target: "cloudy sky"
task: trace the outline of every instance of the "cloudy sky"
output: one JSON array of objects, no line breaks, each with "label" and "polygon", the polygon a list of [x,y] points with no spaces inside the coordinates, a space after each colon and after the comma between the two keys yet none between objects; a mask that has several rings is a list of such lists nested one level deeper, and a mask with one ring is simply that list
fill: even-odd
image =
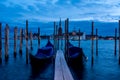
[{"label": "cloudy sky", "polygon": [[88,20],[105,21],[118,21],[116,20],[120,19],[120,0],[0,0],[0,21],[3,22],[12,22],[25,21],[27,19],[34,22],[34,21],[39,22],[39,21],[43,22],[48,21],[52,21],[59,20],[60,16],[63,19],[70,18],[70,20]]}]

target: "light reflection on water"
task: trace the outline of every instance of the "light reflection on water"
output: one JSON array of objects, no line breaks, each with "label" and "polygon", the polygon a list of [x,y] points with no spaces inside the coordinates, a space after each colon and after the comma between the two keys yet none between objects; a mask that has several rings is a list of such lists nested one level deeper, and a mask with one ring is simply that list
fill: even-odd
[{"label": "light reflection on water", "polygon": [[[91,41],[87,40],[85,41],[81,41],[81,47],[82,47],[84,52],[87,57],[88,55],[88,61],[85,63],[84,68],[71,71],[73,72],[75,77],[79,79],[78,80],[111,80],[119,80],[120,78],[120,66],[118,64],[118,47],[117,50],[117,56],[114,56],[114,41],[112,40],[109,41],[101,40],[99,42],[98,56],[97,57],[94,50],[94,64],[91,68]],[[53,80],[54,72],[54,68],[53,64],[48,65],[43,71],[39,72],[33,71],[30,64],[26,64],[25,57],[26,53],[23,53],[23,54],[21,57],[18,52],[19,51],[19,47],[17,49],[17,56],[18,57],[14,58],[13,53],[13,42],[14,41],[10,40],[9,54],[9,61],[6,63],[4,60],[4,44],[3,46],[2,53],[3,51],[2,56],[3,57],[2,64],[0,66],[0,80]],[[34,44],[33,54],[35,54],[37,49],[37,40],[34,40],[33,44]],[[47,41],[48,40],[42,40],[41,43],[41,47],[43,47]],[[78,41],[70,41],[76,46],[78,46]],[[24,41],[23,52],[25,52],[25,43]],[[19,42],[19,40],[17,45],[19,46]],[[95,50],[95,47],[94,48]],[[76,72],[78,73],[75,73]]]}]

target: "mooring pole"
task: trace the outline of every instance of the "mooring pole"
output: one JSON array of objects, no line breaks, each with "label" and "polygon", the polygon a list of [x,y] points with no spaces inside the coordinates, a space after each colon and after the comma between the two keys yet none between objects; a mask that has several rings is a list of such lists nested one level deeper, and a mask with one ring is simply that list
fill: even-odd
[{"label": "mooring pole", "polygon": [[96,56],[98,56],[98,29],[96,29]]},{"label": "mooring pole", "polygon": [[58,25],[56,25],[56,48],[58,51],[58,37],[59,39],[58,34]]},{"label": "mooring pole", "polygon": [[0,23],[0,63],[2,63],[2,23]]},{"label": "mooring pole", "polygon": [[61,50],[63,50],[63,33],[61,36]]},{"label": "mooring pole", "polygon": [[69,18],[67,18],[66,23],[67,23],[66,26],[67,38],[67,54],[69,58],[69,46],[68,48],[69,44],[68,46],[69,42]]},{"label": "mooring pole", "polygon": [[26,64],[28,64],[28,20],[26,20]]},{"label": "mooring pole", "polygon": [[[59,43],[60,48],[62,51],[62,24],[61,19],[60,17],[59,25],[58,34],[60,39],[58,40],[60,40]],[[61,40],[61,44],[60,42]]]},{"label": "mooring pole", "polygon": [[16,51],[17,47],[16,45],[17,43],[17,27],[15,27],[14,30],[14,56],[16,59],[17,49]]},{"label": "mooring pole", "polygon": [[68,58],[67,51],[67,40],[66,35],[67,37],[66,27],[67,23],[65,19],[65,54],[66,60]]},{"label": "mooring pole", "polygon": [[60,44],[59,46],[60,38],[59,40],[60,35],[58,34],[57,33],[58,37],[57,35],[58,39],[58,45],[57,46],[59,51],[59,48]]},{"label": "mooring pole", "polygon": [[78,33],[79,38],[78,43],[78,47],[80,47],[80,42],[81,40],[80,39],[81,33],[79,28],[79,35]]},{"label": "mooring pole", "polygon": [[53,33],[54,37],[53,40],[54,38],[54,53],[56,53],[56,41],[55,43],[56,39],[56,31],[55,33],[56,29],[56,22],[54,22],[54,35]]},{"label": "mooring pole", "polygon": [[92,20],[92,44],[91,49],[92,61],[92,67],[94,63],[94,55],[93,57],[94,53],[94,35],[93,37],[94,33],[94,22]]},{"label": "mooring pole", "polygon": [[40,28],[38,28],[38,48],[40,48]]},{"label": "mooring pole", "polygon": [[120,19],[119,21],[119,66],[120,64]]},{"label": "mooring pole", "polygon": [[19,52],[22,56],[22,50],[23,38],[23,29],[20,29],[20,47]]},{"label": "mooring pole", "polygon": [[55,59],[56,51],[56,22],[54,22],[54,35],[53,33],[54,38],[53,36],[54,42],[54,53],[55,53],[54,57]]},{"label": "mooring pole", "polygon": [[115,40],[114,38],[115,42],[114,50],[114,54],[116,57],[117,45],[117,28],[115,28]]},{"label": "mooring pole", "polygon": [[6,24],[5,31],[5,61],[9,61],[8,60],[9,55],[8,57],[8,52],[9,40],[9,28],[8,24]]},{"label": "mooring pole", "polygon": [[62,32],[62,28],[60,26],[58,30],[58,35],[60,39],[59,40],[58,42],[59,44],[57,45],[61,46],[60,48],[59,46],[59,50],[61,48],[62,50],[62,47],[60,44],[60,41],[63,42],[61,40]]},{"label": "mooring pole", "polygon": [[30,33],[30,40],[31,50],[33,50],[32,43],[32,41],[33,37],[32,39],[33,34],[32,36],[32,30]]}]

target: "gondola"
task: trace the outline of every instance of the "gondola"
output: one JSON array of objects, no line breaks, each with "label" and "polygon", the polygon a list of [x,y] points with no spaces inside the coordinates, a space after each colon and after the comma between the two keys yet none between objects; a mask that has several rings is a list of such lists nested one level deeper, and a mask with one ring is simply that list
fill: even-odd
[{"label": "gondola", "polygon": [[30,63],[32,66],[33,67],[40,67],[41,65],[41,67],[50,63],[51,63],[54,55],[53,47],[54,48],[53,44],[49,41],[48,41],[45,47],[43,47],[37,50],[37,52],[34,56],[31,52],[29,56],[30,58]]},{"label": "gondola", "polygon": [[81,66],[86,62],[87,58],[83,52],[82,48],[77,47],[73,46],[69,41],[68,46],[68,51],[66,53],[66,57],[68,64],[68,65],[75,66]]}]

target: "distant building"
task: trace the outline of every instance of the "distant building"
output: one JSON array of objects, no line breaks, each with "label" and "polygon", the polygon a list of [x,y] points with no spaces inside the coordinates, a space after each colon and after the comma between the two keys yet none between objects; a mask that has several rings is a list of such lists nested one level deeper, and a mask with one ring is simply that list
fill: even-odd
[{"label": "distant building", "polygon": [[[92,35],[86,35],[86,40],[91,40],[92,39]],[[93,38],[94,40],[98,38],[98,36],[94,35],[93,34]]]},{"label": "distant building", "polygon": [[80,40],[85,40],[86,39],[85,35],[86,36],[84,32],[79,32],[81,33],[73,31],[72,33],[69,33],[70,39],[75,40],[79,40],[79,36],[80,36]]}]

